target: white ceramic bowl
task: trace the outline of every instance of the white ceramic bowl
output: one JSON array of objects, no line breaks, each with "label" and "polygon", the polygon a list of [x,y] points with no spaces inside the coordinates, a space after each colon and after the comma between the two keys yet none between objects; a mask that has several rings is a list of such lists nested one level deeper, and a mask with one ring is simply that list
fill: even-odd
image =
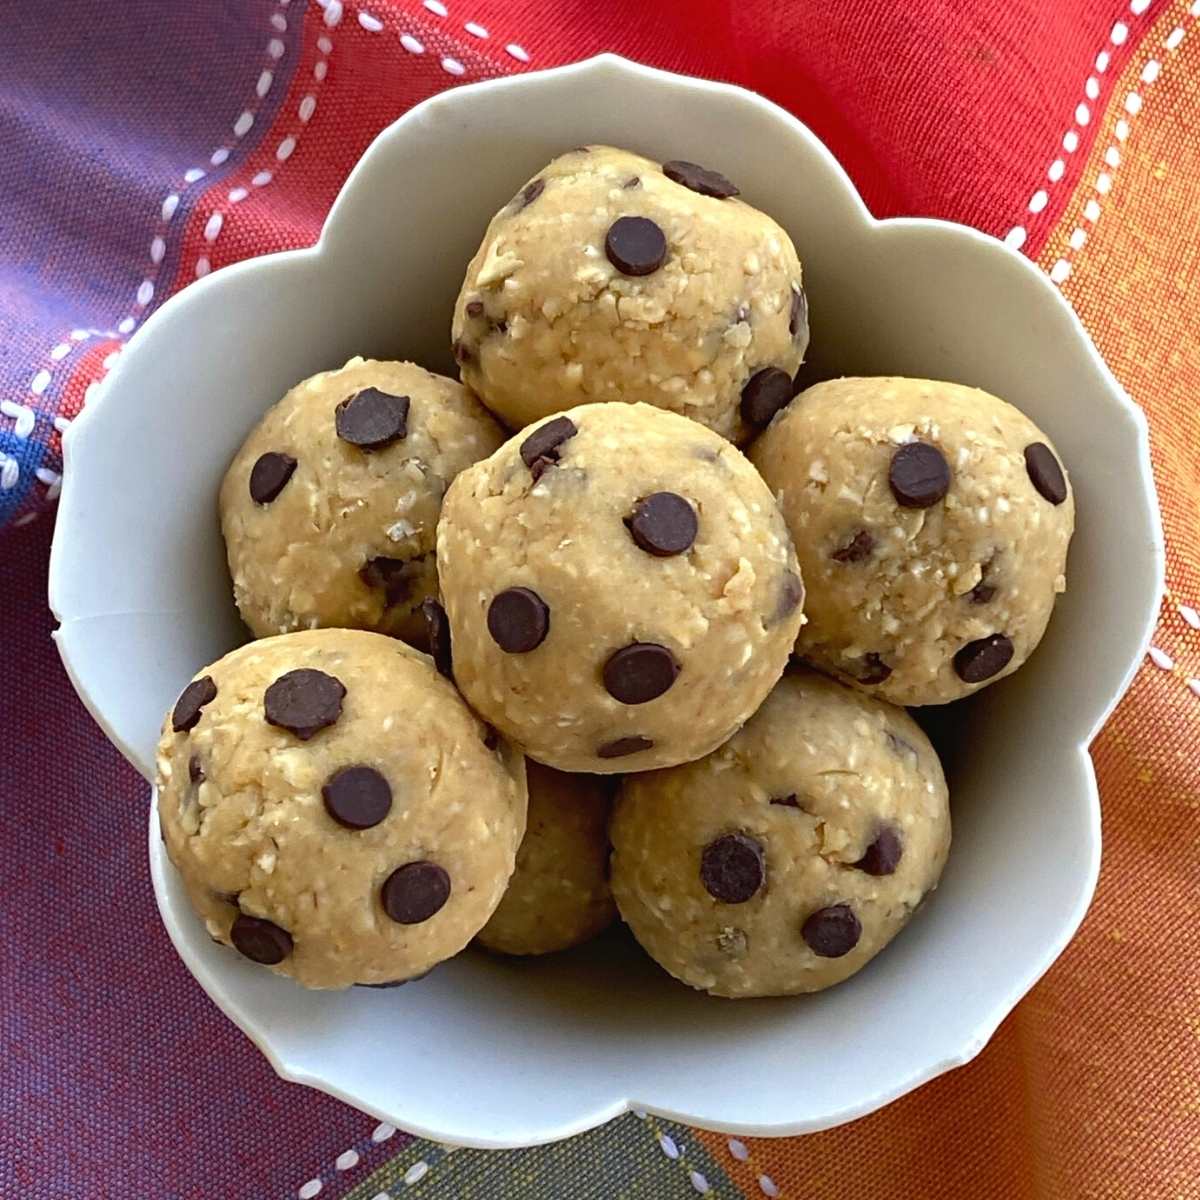
[{"label": "white ceramic bowl", "polygon": [[65,436],[67,468],[52,562],[51,595],[62,658],[82,698],[112,740],[148,778],[161,717],[192,673],[245,638],[232,603],[215,510],[217,485],[230,456],[264,409],[297,380],[356,354],[412,358],[449,373],[449,316],[463,270],[491,214],[548,158],[582,142],[612,142],[661,158],[683,157],[718,166],[796,239],[812,306],[812,356],[821,373],[895,373],[975,383],[1021,406],[1053,437],[1072,473],[1080,516],[1064,596],[1043,645],[1024,669],[955,711],[963,726],[950,767],[956,839],[941,887],[896,943],[852,981],[812,998],[734,1003],[706,998],[674,982],[619,936],[546,961],[506,962],[471,952],[397,991],[306,992],[213,944],[191,912],[150,817],[149,851],[161,914],[181,956],[215,1002],[256,1042],[282,1076],[314,1085],[399,1126],[445,1142],[498,1147],[536,1144],[581,1131],[636,1106],[703,1127],[754,1135],[812,1132],[867,1113],[972,1056],[1065,946],[1089,905],[1099,863],[1099,807],[1087,744],[1128,683],[1148,643],[1162,582],[1162,548],[1143,419],[1110,375],[1061,295],[1033,265],[986,235],[928,220],[873,221],[832,157],[803,125],[761,98],[726,85],[681,78],[605,56],[577,66],[463,87],[422,103],[377,138],[345,184],[316,248],[243,262],[194,284],[165,304],[132,339],[97,398]]}]

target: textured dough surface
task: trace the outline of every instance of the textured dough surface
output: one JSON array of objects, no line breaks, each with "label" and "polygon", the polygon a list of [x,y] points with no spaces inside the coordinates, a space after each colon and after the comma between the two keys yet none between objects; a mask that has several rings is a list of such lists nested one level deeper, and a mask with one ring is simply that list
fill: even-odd
[{"label": "textured dough surface", "polygon": [[569,948],[595,937],[611,924],[617,915],[608,880],[609,847],[607,825],[616,781],[609,777],[561,773],[531,761],[527,763],[529,802],[526,832],[517,853],[516,867],[501,902],[476,940],[486,948],[511,955],[539,955]]},{"label": "textured dough surface", "polygon": [[[426,632],[418,610],[424,598],[436,595],[435,531],[445,488],[460,470],[495,450],[505,436],[491,416],[465,387],[410,363],[354,360],[338,370],[321,373],[297,385],[263,417],[234,458],[220,489],[220,514],[237,605],[246,624],[257,637],[315,627],[363,628],[399,636],[424,649]],[[337,437],[334,410],[344,400],[367,387],[410,398],[406,436],[383,449],[366,451]],[[289,454],[298,465],[275,500],[261,505],[251,499],[248,482],[257,458],[270,451]],[[364,580],[360,572],[376,558],[395,560],[392,588]]]},{"label": "textured dough surface", "polygon": [[[950,383],[888,377],[840,379],[814,386],[797,397],[753,446],[749,455],[777,497],[795,541],[807,590],[805,623],[796,652],[818,666],[899,704],[920,705],[953,701],[1017,669],[1039,644],[1065,580],[1067,551],[1074,524],[1074,493],[1055,506],[1034,488],[1024,460],[1025,446],[1050,440],[1016,408],[984,391]],[[902,508],[889,488],[889,464],[898,447],[915,439],[937,446],[950,466],[952,483],[944,499],[928,508]],[[967,644],[1002,633],[1012,641],[1014,653],[1007,667],[980,683],[967,683],[955,672],[954,657]],[[864,530],[873,540],[871,551],[848,562],[833,557]],[[873,662],[891,668],[886,679],[871,685]]]},{"label": "textured dough surface", "polygon": [[[700,762],[625,778],[612,820],[612,886],[621,914],[647,952],[677,979],[717,996],[743,997],[814,992],[840,982],[860,969],[897,934],[921,899],[936,885],[949,848],[950,827],[947,791],[940,764],[925,735],[905,711],[802,669],[786,674],[758,713],[726,745]],[[766,863],[762,886],[748,899],[734,904],[715,899],[701,882],[701,859],[707,844],[733,832],[758,841]],[[858,945],[840,957],[820,957],[807,944],[801,931],[812,912],[845,903],[862,924]],[[884,826],[899,831],[903,851],[893,874],[875,876],[855,866]],[[794,796],[796,805],[771,803]]]},{"label": "textured dough surface", "polygon": [[[391,638],[361,631],[317,630],[280,636],[245,645],[199,673],[214,680],[218,693],[187,732],[174,732],[169,715],[158,749],[158,806],[167,851],[210,935],[227,945],[238,913],[271,921],[291,935],[295,948],[274,969],[314,988],[397,981],[421,974],[462,949],[486,922],[504,892],[524,829],[527,797],[522,757],[501,742],[493,752],[484,745],[489,732],[424,656]],[[306,741],[264,720],[264,692],[280,675],[299,668],[317,669],[338,678],[346,690],[340,717]],[[369,829],[348,830],[331,818],[321,788],[341,767],[370,764],[389,781],[393,799],[389,815]],[[394,870],[416,860],[436,863],[448,873],[452,890],[442,909],[421,923],[403,925],[386,915],[379,890]],[[204,779],[193,783],[190,765],[194,756]]]},{"label": "textured dough surface", "polygon": [[[566,414],[579,431],[557,449],[561,459],[534,480],[519,451],[529,429],[456,478],[446,497],[438,533],[438,568],[452,632],[456,682],[472,707],[538,760],[561,770],[612,773],[666,766],[700,757],[729,737],[758,707],[782,672],[801,621],[802,590],[786,525],[768,489],[741,453],[710,430],[675,414],[645,405],[585,405]],[[665,490],[684,497],[698,513],[698,535],[687,553],[658,558],[637,546],[624,522],[641,498]],[[668,691],[644,703],[624,704],[607,692],[601,674],[610,655],[634,641],[667,646],[682,669]],[[528,653],[507,653],[490,636],[486,617],[494,597],[510,588],[534,589],[550,609],[549,634]],[[647,739],[653,746],[619,757],[599,757],[599,747],[632,736]]]},{"label": "textured dough surface", "polygon": [[[547,415],[589,401],[645,402],[689,416],[733,440],[741,441],[751,432],[739,416],[740,391],[754,372],[770,366],[795,375],[809,340],[806,318],[790,331],[793,289],[801,289],[801,267],[789,235],[772,219],[737,198],[715,199],[668,179],[656,161],[607,146],[570,151],[553,161],[495,215],[470,265],[454,311],[452,333],[463,379],[511,427],[518,428]],[[612,222],[625,215],[652,219],[664,232],[669,254],[660,268],[640,278],[621,274],[605,255],[605,239]],[[545,185],[530,203],[523,198],[539,179]]]}]

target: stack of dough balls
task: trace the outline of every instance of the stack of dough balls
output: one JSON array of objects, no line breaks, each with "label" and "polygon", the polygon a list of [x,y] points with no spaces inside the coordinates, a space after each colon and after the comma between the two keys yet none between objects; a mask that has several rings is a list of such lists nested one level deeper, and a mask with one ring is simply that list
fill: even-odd
[{"label": "stack of dough balls", "polygon": [[733,998],[815,992],[852,976],[893,939],[937,883],[951,843],[948,789],[935,748],[904,707],[951,703],[1017,670],[1037,647],[1063,588],[1075,507],[1067,475],[1047,435],[1002,399],[958,384],[903,378],[840,378],[794,394],[809,335],[801,264],[789,235],[717,170],[594,145],[569,151],[540,170],[493,217],[469,266],[450,321],[461,384],[407,362],[356,360],[298,383],[251,430],[220,485],[219,507],[235,601],[254,639],[197,673],[166,718],[158,755],[159,817],[167,850],[211,938],[308,987],[391,986],[418,978],[471,943],[520,960],[587,943],[621,918],[652,959],[690,987]]}]

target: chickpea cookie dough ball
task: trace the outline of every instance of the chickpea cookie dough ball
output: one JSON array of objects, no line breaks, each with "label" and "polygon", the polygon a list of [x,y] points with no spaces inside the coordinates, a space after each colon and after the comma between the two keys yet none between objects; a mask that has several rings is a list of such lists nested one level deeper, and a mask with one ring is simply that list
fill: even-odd
[{"label": "chickpea cookie dough ball", "polygon": [[572,947],[597,936],[615,920],[616,912],[608,880],[609,850],[607,823],[616,782],[615,778],[558,772],[531,761],[527,763],[529,798],[527,830],[517,853],[516,867],[503,898],[476,940],[487,949],[511,955],[540,955]]},{"label": "chickpea cookie dough ball", "polygon": [[448,491],[438,532],[438,566],[452,640],[455,680],[472,707],[536,759],[561,770],[612,773],[668,766],[702,756],[727,739],[760,704],[782,672],[800,622],[803,591],[787,529],[768,489],[738,450],[701,425],[648,405],[584,405],[519,434],[489,458],[462,473]]},{"label": "chickpea cookie dough ball", "polygon": [[1066,554],[1074,525],[1074,500],[1060,457],[1036,425],[1011,405],[983,391],[951,383],[901,378],[846,378],[816,385],[797,397],[753,446],[751,458],[779,500],[795,542],[808,594],[797,653],[822,668],[899,704],[918,705],[952,702],[1017,669],[1037,647],[1065,581]]},{"label": "chickpea cookie dough ball", "polygon": [[435,531],[445,488],[460,470],[495,450],[505,437],[496,422],[467,389],[410,363],[354,360],[337,370],[321,373],[297,385],[263,417],[234,458],[220,489],[220,514],[237,605],[246,624],[257,637],[316,627],[364,628],[398,636],[424,649],[425,630],[419,609],[426,597],[436,596]]},{"label": "chickpea cookie dough ball", "polygon": [[736,998],[820,991],[851,976],[892,940],[939,878],[951,842],[947,790],[939,761],[927,738],[906,711],[801,669],[787,673],[757,714],[727,744],[697,763],[625,778],[611,823],[613,891],[622,916],[646,951],[677,979],[715,995]]},{"label": "chickpea cookie dough ball", "polygon": [[211,936],[313,989],[388,983],[415,977],[462,949],[486,922],[505,891],[526,822],[524,761],[475,717],[426,657],[390,638],[362,631],[320,630],[290,634],[250,643],[214,663],[185,688],[164,726],[157,757],[159,815],[167,850]]},{"label": "chickpea cookie dough ball", "polygon": [[516,428],[587,401],[645,402],[689,416],[733,441],[743,441],[788,400],[809,339],[800,263],[787,233],[772,219],[738,199],[736,186],[720,174],[681,160],[661,164],[617,148],[580,147],[554,160],[495,215],[469,268],[453,316],[452,337],[463,380],[509,425]]}]

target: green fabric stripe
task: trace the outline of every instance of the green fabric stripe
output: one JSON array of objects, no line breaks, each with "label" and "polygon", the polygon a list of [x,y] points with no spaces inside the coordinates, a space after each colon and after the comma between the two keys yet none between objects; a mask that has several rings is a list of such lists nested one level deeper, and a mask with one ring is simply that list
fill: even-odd
[{"label": "green fabric stripe", "polygon": [[[698,1171],[708,1183],[711,1200],[743,1200],[743,1194],[689,1128],[652,1116],[643,1119],[627,1114],[602,1127],[558,1144],[518,1151],[452,1150],[417,1138],[346,1195],[346,1200],[374,1200],[384,1194],[391,1200],[545,1200],[696,1200],[702,1194],[689,1175]],[[421,1160],[430,1168],[419,1181],[406,1185],[404,1175]],[[672,1139],[682,1151],[677,1159],[668,1158],[659,1141],[660,1134]]]}]

